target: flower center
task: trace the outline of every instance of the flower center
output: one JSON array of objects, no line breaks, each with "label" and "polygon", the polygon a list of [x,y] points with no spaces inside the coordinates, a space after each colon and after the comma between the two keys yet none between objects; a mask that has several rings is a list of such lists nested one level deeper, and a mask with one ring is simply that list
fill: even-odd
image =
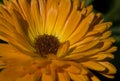
[{"label": "flower center", "polygon": [[52,54],[56,54],[58,49],[60,45],[60,44],[59,40],[54,36],[45,34],[43,35],[39,35],[35,40],[35,47],[36,51],[40,56],[45,57],[47,56],[45,55]]}]

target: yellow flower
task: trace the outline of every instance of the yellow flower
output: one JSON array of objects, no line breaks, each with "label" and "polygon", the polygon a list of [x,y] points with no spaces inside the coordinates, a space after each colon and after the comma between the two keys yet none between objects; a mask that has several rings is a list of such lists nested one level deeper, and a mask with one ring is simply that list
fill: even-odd
[{"label": "yellow flower", "polygon": [[78,81],[101,81],[90,71],[92,70],[97,72],[104,76],[110,78],[114,78],[114,74],[116,73],[116,68],[108,61],[114,58],[113,52],[117,49],[115,46],[111,46],[115,41],[111,36],[110,38],[111,32],[109,29],[112,23],[110,22],[105,22],[100,13],[95,14],[92,9],[92,6],[84,7],[85,1],[75,0],[3,0],[4,4],[0,4],[0,38],[8,43],[0,43],[0,69],[2,69],[0,73],[0,81],[71,81],[69,80]]}]

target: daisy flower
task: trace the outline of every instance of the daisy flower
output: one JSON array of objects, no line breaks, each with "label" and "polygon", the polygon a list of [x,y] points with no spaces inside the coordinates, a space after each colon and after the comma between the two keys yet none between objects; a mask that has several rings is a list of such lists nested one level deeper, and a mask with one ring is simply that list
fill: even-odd
[{"label": "daisy flower", "polygon": [[110,78],[114,78],[114,74],[116,73],[116,68],[108,61],[114,58],[113,52],[117,49],[116,47],[111,45],[116,41],[111,37],[111,32],[108,28],[113,24],[110,22],[105,22],[100,13],[94,13],[92,5],[85,7],[85,1],[75,0],[3,0],[3,4],[0,4],[0,39],[5,41],[8,43],[0,43],[0,69],[2,69],[0,72],[0,81],[71,81],[69,80],[78,81],[101,81],[91,71],[95,71],[106,77]]}]

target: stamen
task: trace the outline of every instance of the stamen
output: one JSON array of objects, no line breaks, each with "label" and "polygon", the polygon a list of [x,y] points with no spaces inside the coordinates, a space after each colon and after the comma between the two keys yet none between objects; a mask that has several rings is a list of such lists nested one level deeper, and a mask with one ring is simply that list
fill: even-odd
[{"label": "stamen", "polygon": [[40,56],[45,57],[49,54],[56,54],[58,49],[60,45],[60,44],[59,40],[54,36],[45,34],[43,35],[38,36],[35,40],[35,47],[36,51]]}]

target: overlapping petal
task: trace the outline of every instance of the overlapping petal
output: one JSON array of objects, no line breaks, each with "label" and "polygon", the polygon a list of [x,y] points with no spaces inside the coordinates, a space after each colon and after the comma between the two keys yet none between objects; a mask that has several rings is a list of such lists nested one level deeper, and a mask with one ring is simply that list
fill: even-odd
[{"label": "overlapping petal", "polygon": [[[81,0],[3,0],[4,4],[0,4],[0,38],[8,43],[4,44],[0,44],[0,69],[4,69],[0,73],[0,80],[5,81],[61,81],[71,81],[69,80],[78,81],[100,81],[90,70],[96,71],[102,75],[110,78],[114,78],[114,74],[116,73],[116,68],[112,64],[107,61],[114,58],[113,51],[114,53],[117,49],[116,47],[111,45],[115,42],[114,38],[110,37],[111,33],[109,29],[112,24],[111,22],[105,22],[100,13],[95,14],[93,11],[93,6],[91,5],[85,8],[85,0],[79,1]],[[43,35],[50,35],[55,37],[59,40],[60,44],[56,54],[49,54],[44,57],[41,56],[36,53],[36,49],[34,48],[35,40],[38,36],[42,36]]]}]

